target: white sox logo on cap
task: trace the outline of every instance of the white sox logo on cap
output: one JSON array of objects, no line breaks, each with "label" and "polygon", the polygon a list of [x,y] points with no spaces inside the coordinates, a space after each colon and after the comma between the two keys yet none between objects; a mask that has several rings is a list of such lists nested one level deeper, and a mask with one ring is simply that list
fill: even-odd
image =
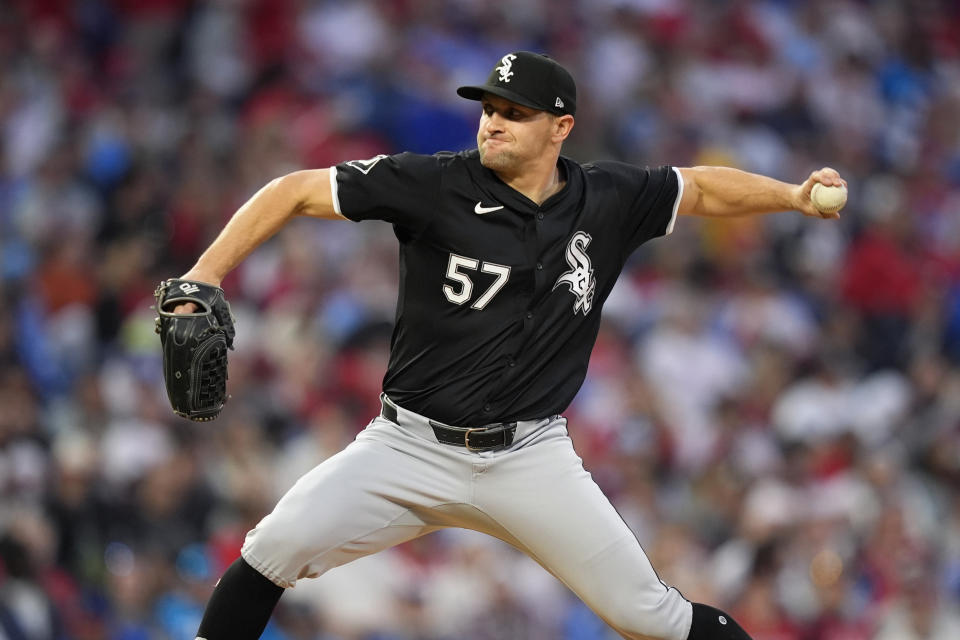
[{"label": "white sox logo on cap", "polygon": [[488,76],[485,84],[461,86],[456,90],[459,96],[473,100],[482,100],[486,94],[494,95],[531,108],[550,112],[556,115],[576,115],[576,86],[572,75],[561,65],[547,55],[526,51],[516,51],[502,56]]},{"label": "white sox logo on cap", "polygon": [[562,284],[566,284],[575,297],[574,306],[574,314],[581,311],[585,316],[590,312],[595,291],[596,282],[593,273],[592,263],[585,251],[592,239],[590,235],[582,231],[577,231],[568,243],[565,254],[566,260],[571,269],[560,276],[554,286],[553,291]]},{"label": "white sox logo on cap", "polygon": [[511,70],[513,61],[518,57],[513,54],[506,54],[501,60],[501,65],[495,68],[499,74],[500,82],[509,83],[511,78],[515,73]]}]

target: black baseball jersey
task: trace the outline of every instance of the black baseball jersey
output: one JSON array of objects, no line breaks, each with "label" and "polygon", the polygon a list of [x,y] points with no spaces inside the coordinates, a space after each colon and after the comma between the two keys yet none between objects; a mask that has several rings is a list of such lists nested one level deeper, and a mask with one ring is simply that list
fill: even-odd
[{"label": "black baseball jersey", "polygon": [[561,156],[559,164],[567,184],[540,206],[510,187],[480,163],[478,150],[430,155],[404,154],[343,163],[332,169],[331,183],[337,212],[351,220],[380,219],[391,223],[400,244],[400,283],[389,365],[382,387],[389,397],[405,408],[448,424],[478,426],[496,422],[535,419],[561,413],[570,403],[584,380],[600,322],[600,310],[630,253],[647,240],[670,233],[682,191],[679,172],[667,166],[649,169],[616,162],[578,163]]}]

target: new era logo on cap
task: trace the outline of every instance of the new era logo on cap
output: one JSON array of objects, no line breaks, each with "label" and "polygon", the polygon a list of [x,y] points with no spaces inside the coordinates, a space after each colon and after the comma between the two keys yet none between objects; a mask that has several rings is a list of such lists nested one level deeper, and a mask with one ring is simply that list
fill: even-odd
[{"label": "new era logo on cap", "polygon": [[576,87],[572,76],[565,68],[548,56],[525,51],[517,51],[503,56],[487,78],[486,85],[466,86],[458,88],[457,92],[461,97],[479,101],[485,93],[496,95],[522,105],[560,115],[567,114],[574,115],[576,110]]}]

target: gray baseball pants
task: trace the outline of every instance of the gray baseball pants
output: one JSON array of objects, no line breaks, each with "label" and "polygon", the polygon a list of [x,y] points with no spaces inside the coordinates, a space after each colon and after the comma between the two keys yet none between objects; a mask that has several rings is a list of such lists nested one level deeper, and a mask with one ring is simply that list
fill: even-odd
[{"label": "gray baseball pants", "polygon": [[676,589],[667,587],[659,579],[636,538],[584,468],[570,441],[563,416],[519,423],[513,445],[503,450],[478,452],[437,442],[427,418],[398,407],[398,424],[378,416],[346,448],[303,475],[248,535],[240,553],[247,562],[280,587],[292,587],[299,578],[316,577],[332,568],[442,528],[457,527],[480,531],[506,541],[535,560],[561,581],[624,638],[686,640],[692,621],[692,606]]}]

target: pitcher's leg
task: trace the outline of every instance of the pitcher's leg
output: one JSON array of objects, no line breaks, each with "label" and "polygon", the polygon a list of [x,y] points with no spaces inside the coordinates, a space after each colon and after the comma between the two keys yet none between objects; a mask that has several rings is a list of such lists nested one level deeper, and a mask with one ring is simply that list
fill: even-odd
[{"label": "pitcher's leg", "polygon": [[247,564],[242,558],[238,558],[227,570],[218,582],[207,604],[197,634],[198,640],[217,640],[229,638],[235,640],[253,640],[260,637],[272,613],[284,590],[272,582]]},{"label": "pitcher's leg", "polygon": [[423,518],[437,506],[463,500],[468,473],[442,456],[446,453],[433,443],[421,441],[378,417],[346,448],[304,475],[281,499],[270,514],[263,518],[247,536],[240,553],[248,563],[279,586],[292,587],[298,578],[318,576],[330,569],[421,535],[438,527]]},{"label": "pitcher's leg", "polygon": [[317,576],[331,568],[432,531],[440,526],[429,519],[435,508],[461,500],[466,491],[463,478],[470,476],[453,461],[441,458],[449,454],[432,443],[423,442],[378,418],[349,446],[303,476],[247,536],[239,559],[223,576],[207,606],[198,637],[207,640],[255,640],[260,635],[285,587],[293,586],[299,578]]},{"label": "pitcher's leg", "polygon": [[750,636],[742,629],[738,623],[725,612],[704,604],[693,603],[693,621],[688,640],[751,640]]},{"label": "pitcher's leg", "polygon": [[496,457],[485,480],[476,487],[477,506],[497,525],[488,530],[517,546],[543,565],[568,586],[589,606],[623,636],[632,640],[750,640],[750,636],[726,613],[706,605],[687,602],[678,591],[661,582],[636,538],[583,467],[566,434],[565,421],[561,420],[521,446]]},{"label": "pitcher's leg", "polygon": [[583,467],[561,423],[534,444],[499,456],[482,484],[477,487],[478,505],[504,528],[520,547],[559,578],[602,618],[625,637],[635,639],[687,640],[692,620],[692,605],[677,591],[661,582],[636,538]]}]

